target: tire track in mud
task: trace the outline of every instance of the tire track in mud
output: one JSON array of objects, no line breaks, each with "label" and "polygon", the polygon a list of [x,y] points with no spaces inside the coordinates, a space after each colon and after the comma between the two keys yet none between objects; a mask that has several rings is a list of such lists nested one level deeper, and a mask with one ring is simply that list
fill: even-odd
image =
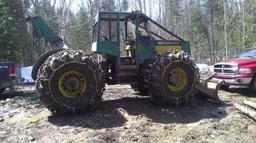
[{"label": "tire track in mud", "polygon": [[154,105],[148,97],[141,97],[134,92],[128,85],[119,85],[115,86],[107,86],[106,90],[103,96],[103,100],[98,109],[91,113],[66,116],[52,116],[50,112],[39,102],[36,93],[32,87],[28,86],[21,87],[14,96],[9,96],[0,100],[0,139],[5,142],[12,142],[16,141],[23,142],[91,142],[89,143],[98,142],[160,142],[228,142],[251,142],[256,140],[256,125],[251,119],[241,114],[233,108],[232,104],[241,102],[246,98],[252,98],[243,92],[245,91],[237,92],[237,89],[231,89],[231,91],[220,91],[221,97],[227,105],[219,106],[203,100],[195,100],[190,104],[184,107],[178,109],[173,107]]}]

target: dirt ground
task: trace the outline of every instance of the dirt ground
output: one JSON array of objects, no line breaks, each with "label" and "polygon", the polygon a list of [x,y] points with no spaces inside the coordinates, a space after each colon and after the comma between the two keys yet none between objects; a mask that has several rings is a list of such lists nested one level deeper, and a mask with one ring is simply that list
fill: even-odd
[{"label": "dirt ground", "polygon": [[247,89],[243,88],[232,88],[228,91],[220,91],[221,99],[226,103],[222,105],[217,105],[201,99],[194,99],[192,103],[184,107],[180,108],[158,106],[152,103],[148,97],[140,97],[128,85],[118,85],[114,86],[107,86],[103,97],[103,101],[95,112],[84,114],[65,116],[53,116],[39,101],[33,86],[19,86],[16,92],[6,93],[0,96],[0,138],[1,142],[70,142],[106,143],[117,142],[123,143],[130,142],[149,143],[147,142],[158,143],[171,143],[175,142],[179,143],[204,142],[204,143],[211,142],[221,143],[222,142],[249,142],[254,143],[256,140],[256,122],[233,108],[233,103],[238,103],[248,98],[252,99],[253,97],[247,93]]}]

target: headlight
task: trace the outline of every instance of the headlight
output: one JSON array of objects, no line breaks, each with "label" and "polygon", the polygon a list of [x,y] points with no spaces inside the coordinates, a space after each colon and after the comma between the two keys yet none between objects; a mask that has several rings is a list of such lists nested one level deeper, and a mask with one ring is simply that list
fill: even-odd
[{"label": "headlight", "polygon": [[239,73],[242,74],[251,74],[252,73],[252,69],[248,68],[239,68]]}]

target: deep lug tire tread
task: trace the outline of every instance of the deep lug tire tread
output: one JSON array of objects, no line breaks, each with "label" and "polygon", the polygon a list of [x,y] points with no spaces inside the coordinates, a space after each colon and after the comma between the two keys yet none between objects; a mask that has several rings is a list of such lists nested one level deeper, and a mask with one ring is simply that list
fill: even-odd
[{"label": "deep lug tire tread", "polygon": [[36,80],[38,71],[43,63],[44,63],[46,59],[50,56],[63,50],[65,49],[53,49],[51,50],[46,52],[42,54],[39,58],[35,63],[33,66],[33,68],[31,72],[31,76],[33,80]]},{"label": "deep lug tire tread", "polygon": [[147,60],[140,66],[140,70],[136,83],[131,85],[131,86],[134,90],[139,92],[139,95],[144,96],[148,96],[150,84],[149,82],[151,69],[154,61],[154,57],[153,59]]},{"label": "deep lug tire tread", "polygon": [[[181,106],[181,105],[189,102],[191,98],[195,93],[196,92],[195,85],[200,79],[199,70],[192,59],[189,56],[185,55],[185,56],[178,52],[170,51],[169,51],[159,55],[158,55],[154,62],[151,70],[150,81],[150,86],[149,91],[152,101],[159,104],[175,105],[177,107]],[[163,76],[166,71],[168,67],[172,66],[173,63],[182,63],[188,66],[192,72],[190,76],[193,78],[190,90],[184,95],[178,96],[173,96],[166,92],[162,83],[163,83]]]},{"label": "deep lug tire tread", "polygon": [[[97,62],[96,58],[91,55],[87,54],[82,51],[72,50],[64,50],[50,56],[43,64],[40,68],[37,75],[36,88],[39,94],[40,99],[47,107],[53,114],[65,114],[70,113],[87,112],[96,107],[101,100],[105,85],[104,79],[103,72]],[[52,84],[57,84],[55,83],[50,83],[51,79],[55,76],[55,73],[59,70],[64,70],[67,65],[75,63],[80,66],[84,66],[92,71],[91,74],[93,74],[92,79],[95,83],[95,87],[92,87],[91,92],[89,92],[93,94],[82,95],[81,99],[82,104],[74,106],[69,105],[60,101],[56,100],[56,95],[54,95],[51,88]]]}]

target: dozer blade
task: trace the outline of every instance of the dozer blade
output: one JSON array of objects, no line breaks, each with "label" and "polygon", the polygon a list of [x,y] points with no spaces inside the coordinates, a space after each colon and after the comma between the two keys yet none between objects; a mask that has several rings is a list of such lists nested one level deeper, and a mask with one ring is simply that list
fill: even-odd
[{"label": "dozer blade", "polygon": [[215,75],[213,75],[211,76],[206,79],[202,81],[197,83],[196,86],[195,86],[199,93],[198,93],[199,95],[204,97],[208,99],[210,99],[210,101],[212,101],[216,103],[221,104],[224,102],[222,101],[221,101],[218,95],[218,92],[222,84],[223,86],[224,82],[225,81],[222,81],[218,83],[217,84],[215,89],[211,88],[208,87],[207,84],[213,77]]}]

